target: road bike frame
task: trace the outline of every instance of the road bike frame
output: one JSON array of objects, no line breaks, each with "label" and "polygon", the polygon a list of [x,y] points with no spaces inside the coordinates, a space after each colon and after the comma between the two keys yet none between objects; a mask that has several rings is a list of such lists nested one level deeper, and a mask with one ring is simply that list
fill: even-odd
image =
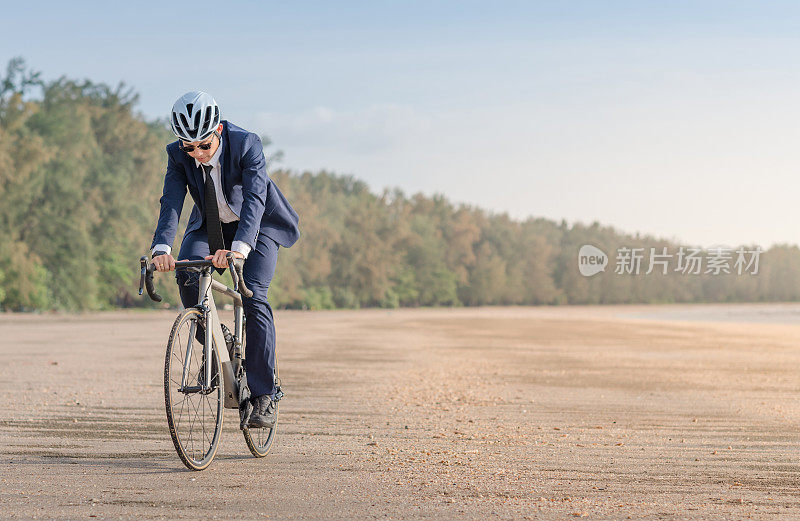
[{"label": "road bike frame", "polygon": [[[236,393],[237,387],[235,375],[238,368],[233,365],[241,365],[242,352],[241,354],[243,321],[243,307],[240,294],[212,278],[210,269],[202,269],[199,279],[199,299],[196,307],[202,311],[205,325],[204,360],[211,360],[211,345],[216,344],[222,368],[224,387],[224,408],[239,408]],[[225,294],[234,300],[234,358],[238,358],[235,363],[230,359],[213,294],[209,289]],[[212,365],[207,363],[202,380],[202,392],[207,393],[212,391],[210,384]],[[187,349],[187,363],[185,363],[182,378],[182,386],[186,385],[188,366],[188,359],[191,355],[191,349]],[[190,338],[196,333],[191,331]]]},{"label": "road bike frame", "polygon": [[[218,354],[222,367],[224,398],[223,407],[239,409],[237,376],[242,368],[242,346],[244,315],[242,296],[253,296],[244,284],[241,267],[234,264],[233,256],[229,254],[229,266],[236,289],[230,288],[212,278],[213,265],[207,260],[188,260],[175,262],[175,269],[188,269],[200,271],[197,309],[202,312],[205,326],[205,338],[203,344],[203,360],[212,360],[212,345],[216,345]],[[180,392],[186,393],[199,392],[206,394],[212,392],[211,379],[212,363],[205,363],[204,372],[197,385],[188,385],[188,369],[192,351],[193,340],[196,334],[194,322],[191,327],[182,374]],[[233,361],[230,357],[212,291],[224,294],[232,299],[234,304],[234,338]],[[162,299],[154,290],[153,283],[153,265],[148,267],[146,257],[142,257],[140,262],[142,267],[142,277],[140,283],[140,295],[144,285],[152,299],[158,302]]]}]

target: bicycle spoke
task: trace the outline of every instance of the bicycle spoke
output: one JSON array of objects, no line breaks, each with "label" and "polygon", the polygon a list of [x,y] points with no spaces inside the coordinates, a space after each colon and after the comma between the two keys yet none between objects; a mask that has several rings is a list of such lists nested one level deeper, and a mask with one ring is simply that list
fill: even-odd
[{"label": "bicycle spoke", "polygon": [[180,405],[182,410],[184,404],[188,398],[188,395],[184,395],[179,401],[175,402],[173,400],[173,407]]},{"label": "bicycle spoke", "polygon": [[[204,427],[203,433],[204,437],[209,443],[209,445],[211,444],[211,440],[207,437],[206,432]],[[209,408],[210,407],[210,403],[208,400],[208,396],[204,396],[205,401],[209,404]],[[205,409],[204,410],[205,412]]]},{"label": "bicycle spoke", "polygon": [[194,415],[192,418],[190,425],[189,432],[189,436],[193,444],[194,437],[192,435],[194,431],[195,422],[197,418],[198,414],[199,403],[198,402],[198,407],[195,407],[194,411]]}]

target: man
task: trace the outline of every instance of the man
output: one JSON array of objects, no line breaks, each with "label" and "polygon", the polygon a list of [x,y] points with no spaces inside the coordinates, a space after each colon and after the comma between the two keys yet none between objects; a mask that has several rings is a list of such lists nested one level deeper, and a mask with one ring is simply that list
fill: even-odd
[{"label": "man", "polygon": [[[192,91],[180,97],[171,109],[171,129],[179,140],[167,145],[168,161],[158,222],[151,247],[154,265],[158,271],[172,271],[176,261],[170,253],[187,189],[195,202],[177,259],[211,259],[214,266],[223,269],[227,267],[226,254],[232,250],[237,259],[244,259],[243,277],[254,296],[243,299],[246,327],[245,361],[248,382],[253,398],[253,411],[248,426],[252,428],[273,427],[276,419],[274,370],[275,366],[275,335],[272,309],[267,300],[267,291],[275,270],[279,246],[290,247],[299,237],[298,216],[275,184],[268,178],[262,144],[257,135],[221,119],[218,105],[212,96],[204,92]],[[199,288],[196,273],[179,270],[176,275],[183,306],[188,307],[197,305]]]}]

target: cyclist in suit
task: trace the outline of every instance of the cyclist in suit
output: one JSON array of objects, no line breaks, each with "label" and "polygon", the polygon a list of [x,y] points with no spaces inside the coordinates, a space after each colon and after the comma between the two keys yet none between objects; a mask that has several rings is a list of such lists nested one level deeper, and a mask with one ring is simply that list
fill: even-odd
[{"label": "cyclist in suit", "polygon": [[[168,160],[158,222],[151,246],[153,261],[158,271],[172,271],[175,261],[171,251],[187,189],[194,204],[177,259],[211,259],[216,268],[227,268],[226,254],[231,250],[238,259],[244,259],[243,274],[246,285],[254,292],[252,297],[243,299],[246,322],[245,360],[248,382],[253,398],[253,411],[248,426],[252,428],[272,427],[276,419],[274,396],[275,334],[272,308],[267,300],[268,288],[275,271],[279,246],[289,247],[299,239],[298,215],[267,174],[262,144],[258,136],[220,118],[219,108],[213,97],[205,92],[191,91],[180,97],[173,106],[170,119],[172,130],[178,140],[166,146]],[[175,274],[184,307],[194,306],[198,301],[197,273],[180,270]]]}]

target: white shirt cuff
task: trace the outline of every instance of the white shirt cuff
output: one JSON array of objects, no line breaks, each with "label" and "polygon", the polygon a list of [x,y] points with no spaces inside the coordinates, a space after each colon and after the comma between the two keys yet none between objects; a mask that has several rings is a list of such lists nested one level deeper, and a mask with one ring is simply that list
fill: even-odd
[{"label": "white shirt cuff", "polygon": [[156,251],[159,251],[166,252],[166,254],[170,254],[171,252],[171,246],[170,246],[166,244],[158,244],[152,249],[151,253],[151,257]]},{"label": "white shirt cuff", "polygon": [[242,254],[244,258],[248,258],[247,257],[251,250],[251,246],[243,241],[233,241],[231,246],[232,250],[238,252]]}]

